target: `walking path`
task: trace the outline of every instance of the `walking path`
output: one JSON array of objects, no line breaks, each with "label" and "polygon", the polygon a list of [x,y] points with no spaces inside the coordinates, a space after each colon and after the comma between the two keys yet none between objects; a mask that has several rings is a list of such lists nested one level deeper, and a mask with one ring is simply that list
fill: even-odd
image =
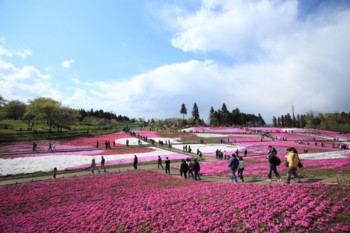
[{"label": "walking path", "polygon": [[[306,177],[302,178],[302,183],[313,183],[317,182],[329,184],[341,184],[350,185],[350,181],[349,177],[343,177],[339,175],[330,177],[326,176],[310,177]],[[16,178],[16,176],[8,179],[0,180],[0,186],[33,182],[53,180],[53,175],[43,175],[41,176],[37,176],[22,178]],[[102,175],[106,174],[106,173],[102,172],[99,175],[95,170],[95,174],[92,174],[90,170],[81,170],[57,175],[57,179],[61,179],[78,177],[85,176],[95,176]],[[255,177],[245,176],[245,183],[254,183],[263,184],[280,183],[285,181],[279,182],[275,180],[269,181],[261,177]],[[139,164],[138,169],[148,171],[160,172],[165,174],[165,170],[161,169],[157,169],[157,161],[153,162],[155,163]],[[225,177],[213,176],[201,176],[201,182],[229,182],[229,178]],[[116,172],[129,171],[133,170],[132,164],[126,166],[112,167],[107,167],[107,171],[107,175],[108,174]],[[179,170],[171,167],[171,176],[183,179],[180,175]],[[216,159],[212,157],[208,156],[203,158],[207,161],[214,160]]]}]

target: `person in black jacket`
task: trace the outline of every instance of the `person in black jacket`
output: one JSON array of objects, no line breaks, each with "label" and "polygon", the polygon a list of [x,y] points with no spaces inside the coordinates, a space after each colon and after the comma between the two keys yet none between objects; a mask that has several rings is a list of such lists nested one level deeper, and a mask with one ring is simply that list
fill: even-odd
[{"label": "person in black jacket", "polygon": [[133,165],[134,169],[137,169],[138,161],[138,157],[135,155],[134,154],[134,158]]},{"label": "person in black jacket", "polygon": [[197,160],[196,158],[194,161],[193,169],[194,171],[194,180],[201,180],[200,177],[199,173],[200,169],[200,165],[198,161]]},{"label": "person in black jacket", "polygon": [[192,177],[193,179],[194,177],[193,168],[193,164],[191,159],[188,159],[188,178]]},{"label": "person in black jacket", "polygon": [[106,172],[105,161],[105,160],[104,156],[101,156],[101,164],[98,171],[99,174],[102,169],[105,171],[103,172]]},{"label": "person in black jacket", "polygon": [[181,176],[184,175],[184,178],[187,179],[188,165],[186,161],[184,160],[186,159],[183,159],[180,167],[180,174]]},{"label": "person in black jacket", "polygon": [[281,181],[281,177],[278,172],[277,169],[277,165],[276,163],[278,159],[277,156],[277,150],[273,147],[270,144],[268,147],[268,154],[267,158],[269,162],[268,178],[267,181],[271,181],[272,175],[272,173],[273,171],[278,181]]},{"label": "person in black jacket", "polygon": [[162,169],[164,169],[163,165],[162,164],[162,160],[160,156],[158,156],[158,170],[160,166]]},{"label": "person in black jacket", "polygon": [[165,172],[170,175],[170,159],[169,161],[168,157],[166,157],[165,164]]}]

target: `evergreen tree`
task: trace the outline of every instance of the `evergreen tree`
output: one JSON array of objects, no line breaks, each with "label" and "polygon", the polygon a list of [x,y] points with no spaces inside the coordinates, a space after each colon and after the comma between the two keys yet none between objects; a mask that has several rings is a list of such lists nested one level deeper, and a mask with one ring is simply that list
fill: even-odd
[{"label": "evergreen tree", "polygon": [[288,112],[285,116],[285,127],[291,127],[292,125],[292,119],[289,113]]},{"label": "evergreen tree", "polygon": [[224,102],[221,108],[221,112],[220,110],[221,115],[220,119],[221,119],[220,125],[229,125],[228,118],[229,118],[228,114],[229,116],[229,112],[225,103]]},{"label": "evergreen tree", "polygon": [[296,122],[295,125],[296,123],[295,127],[300,128],[301,126],[300,122],[301,124],[300,116],[301,115],[297,114]]},{"label": "evergreen tree", "polygon": [[296,127],[297,123],[296,125],[296,118],[294,113],[293,111],[292,122],[292,126],[295,127]]},{"label": "evergreen tree", "polygon": [[258,115],[259,126],[262,126],[266,124],[260,113]]},{"label": "evergreen tree", "polygon": [[233,124],[237,125],[241,125],[241,116],[240,116],[241,114],[239,109],[237,108],[233,110],[232,113],[232,118]]},{"label": "evergreen tree", "polygon": [[221,112],[220,110],[216,111],[215,111],[213,107],[211,107],[209,117],[210,118],[209,121],[210,125],[215,126],[216,126],[220,125],[221,117]]},{"label": "evergreen tree", "polygon": [[193,117],[195,121],[199,120],[200,116],[199,118],[199,112],[198,107],[196,103],[195,102],[193,108],[192,113],[192,117]]},{"label": "evergreen tree", "polygon": [[276,127],[278,126],[277,121],[277,119],[274,115],[273,118],[273,126]]},{"label": "evergreen tree", "polygon": [[225,103],[224,102],[221,109],[222,113],[227,114],[228,112],[228,111],[227,107]]},{"label": "evergreen tree", "polygon": [[184,103],[181,105],[180,113],[183,114],[183,121],[184,119],[184,115],[188,114],[187,113],[187,109]]}]

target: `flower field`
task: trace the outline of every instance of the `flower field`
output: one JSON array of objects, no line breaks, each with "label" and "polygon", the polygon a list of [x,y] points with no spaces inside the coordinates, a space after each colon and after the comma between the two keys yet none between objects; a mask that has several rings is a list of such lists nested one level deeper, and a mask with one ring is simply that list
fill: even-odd
[{"label": "flower field", "polygon": [[[0,232],[350,232],[350,186],[328,185],[318,183],[302,183],[290,185],[282,183],[259,184],[255,183],[202,182],[182,179],[156,172],[138,170],[77,177],[4,186],[0,186]],[[53,167],[64,170],[87,169],[94,157],[98,167],[101,155],[105,157],[107,166],[132,163],[134,155],[138,156],[140,162],[156,161],[159,156],[173,160],[178,160],[195,157],[197,148],[206,156],[206,160],[200,162],[202,176],[230,177],[228,166],[229,160],[215,160],[215,150],[220,149],[230,155],[238,150],[239,155],[243,156],[246,149],[244,176],[261,177],[265,180],[268,164],[266,159],[267,145],[275,146],[282,163],[277,169],[284,177],[286,173],[285,161],[286,148],[293,146],[299,151],[299,155],[304,165],[303,174],[313,171],[334,170],[339,171],[350,171],[350,150],[338,148],[342,144],[349,145],[349,135],[342,135],[332,132],[271,128],[238,129],[223,127],[200,127],[187,129],[187,133],[161,132],[167,137],[160,137],[157,132],[135,131],[136,138],[122,132],[103,136],[55,141],[57,152],[47,152],[48,139],[38,142],[38,152],[32,152],[32,142],[22,142],[14,144],[1,144],[0,175],[28,173],[39,171],[52,171]],[[170,140],[173,147],[182,151],[183,147],[180,136],[195,135],[199,138],[212,138],[221,139],[230,143],[195,144],[186,144],[192,148],[191,155],[164,148],[153,147],[145,141],[138,147],[138,137],[165,141]],[[113,146],[110,150],[103,147],[105,140],[110,140]],[[268,132],[273,138],[265,137],[261,140],[261,132]],[[172,168],[179,168],[180,162],[172,162]],[[101,144],[96,149],[96,140]],[[125,145],[128,138],[130,147]]]},{"label": "flower field", "polygon": [[154,172],[147,172],[137,171],[95,176],[88,176],[72,179],[67,179],[0,187],[0,231],[5,233],[10,232],[267,232],[350,232],[350,189],[345,187],[319,184],[300,184],[296,185],[276,184],[264,185],[254,184],[206,183],[190,180],[178,179],[167,175]]},{"label": "flower field", "polygon": [[[226,127],[195,127],[186,129],[180,134],[170,132],[160,132],[167,137],[160,137],[158,132],[137,130],[132,132],[137,136],[135,137],[123,132],[99,136],[73,139],[55,140],[56,152],[48,152],[48,145],[54,141],[50,140],[37,141],[38,147],[38,152],[32,152],[32,141],[0,144],[0,153],[4,153],[0,158],[0,175],[12,175],[42,171],[51,171],[55,166],[60,170],[68,170],[85,169],[89,167],[92,159],[96,159],[98,167],[101,155],[105,156],[107,166],[125,164],[131,164],[136,153],[140,162],[156,161],[159,155],[163,160],[167,157],[172,160],[191,158],[188,154],[180,152],[184,148],[180,137],[196,136],[200,138],[212,138],[221,139],[229,143],[186,144],[192,148],[192,157],[196,157],[197,148],[205,156],[214,157],[217,149],[230,155],[238,150],[239,154],[243,156],[243,151],[247,150],[245,175],[252,175],[265,177],[267,168],[266,155],[267,146],[271,145],[275,147],[282,162],[285,160],[286,148],[294,146],[299,152],[300,156],[305,164],[305,171],[316,168],[321,169],[349,169],[350,150],[339,150],[339,144],[349,144],[350,135],[327,131],[295,129],[271,128],[249,128],[241,129]],[[229,176],[227,162],[219,161],[201,162],[201,174],[206,175]],[[170,151],[165,147],[161,148],[150,147],[149,139],[165,142],[170,141],[173,148],[180,150],[179,152]],[[103,142],[110,141],[112,148],[107,150]],[[264,137],[262,141],[261,132],[270,134],[272,138]],[[142,146],[138,146],[138,141],[145,138],[149,140],[142,142]],[[285,172],[285,168],[281,165],[278,170]],[[130,147],[126,147],[126,140],[129,140]],[[179,164],[172,163],[173,167],[178,168]],[[308,153],[302,152],[307,148]],[[97,149],[97,142],[100,143]]]}]

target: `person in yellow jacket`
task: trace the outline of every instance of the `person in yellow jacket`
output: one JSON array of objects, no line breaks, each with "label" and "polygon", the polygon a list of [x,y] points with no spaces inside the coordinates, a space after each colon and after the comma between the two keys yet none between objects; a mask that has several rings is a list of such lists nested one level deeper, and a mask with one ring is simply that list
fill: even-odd
[{"label": "person in yellow jacket", "polygon": [[292,174],[293,174],[295,181],[297,178],[297,182],[301,182],[300,178],[297,173],[298,164],[300,160],[299,161],[299,157],[297,151],[294,147],[291,147],[287,149],[287,164],[288,168],[287,183],[290,183],[290,181]]}]

